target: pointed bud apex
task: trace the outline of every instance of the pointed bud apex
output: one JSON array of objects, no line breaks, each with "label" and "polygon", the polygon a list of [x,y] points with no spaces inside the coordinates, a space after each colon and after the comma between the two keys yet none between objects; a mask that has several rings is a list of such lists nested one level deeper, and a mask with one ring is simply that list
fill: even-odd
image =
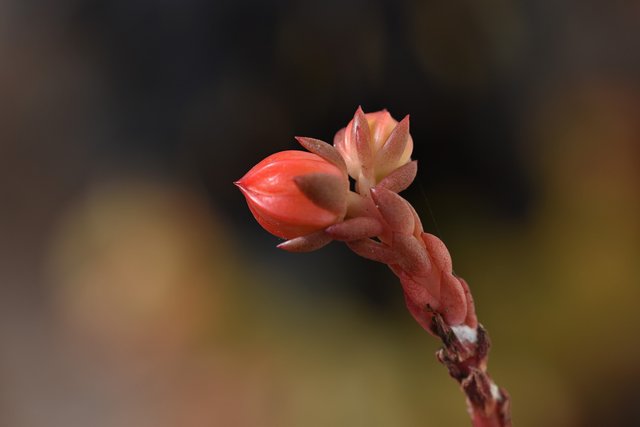
[{"label": "pointed bud apex", "polygon": [[[290,239],[310,234],[323,229],[342,220],[346,211],[346,202],[349,184],[347,176],[334,164],[315,154],[301,151],[284,151],[272,155],[260,162],[236,183],[246,198],[249,208],[260,225],[269,232],[281,238]],[[308,181],[318,180],[317,175],[330,175],[330,179],[319,178],[319,180],[332,186],[333,195],[325,197],[320,190],[309,190],[308,194],[313,194],[315,199],[322,200],[323,207],[318,205],[301,190],[296,180],[303,182],[303,187],[307,187],[308,182],[303,178],[308,175],[316,175]],[[310,183],[309,188],[316,188]],[[331,206],[330,210],[323,206]],[[341,202],[345,206],[338,206]]]},{"label": "pointed bud apex", "polygon": [[392,172],[379,182],[379,184],[375,187],[383,187],[393,192],[398,193],[408,188],[415,178],[417,173],[417,161],[412,161],[400,167]]},{"label": "pointed bud apex", "polygon": [[383,231],[383,225],[376,219],[369,217],[358,217],[356,218],[348,219],[342,222],[333,225],[327,228],[326,231],[330,236],[337,240],[350,241],[363,239],[380,235]]},{"label": "pointed bud apex", "polygon": [[408,235],[413,234],[415,224],[413,211],[408,202],[399,195],[384,188],[380,188],[376,187],[371,189],[371,195],[382,216],[389,226],[390,229],[394,232]]}]

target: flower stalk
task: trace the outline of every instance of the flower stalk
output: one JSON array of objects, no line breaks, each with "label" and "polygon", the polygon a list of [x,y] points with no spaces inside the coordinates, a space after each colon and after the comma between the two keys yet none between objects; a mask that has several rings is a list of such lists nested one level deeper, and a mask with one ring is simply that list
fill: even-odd
[{"label": "flower stalk", "polygon": [[[305,252],[319,249],[334,240],[345,242],[351,250],[362,257],[386,264],[398,278],[403,290],[407,307],[414,319],[429,333],[441,339],[444,347],[436,354],[466,395],[468,408],[474,427],[510,427],[509,397],[506,391],[496,385],[487,373],[487,364],[490,341],[485,329],[478,322],[473,299],[467,282],[453,274],[451,257],[444,243],[437,237],[424,231],[419,216],[409,202],[398,194],[412,184],[417,172],[417,162],[411,160],[413,141],[409,131],[409,116],[398,122],[386,110],[365,114],[359,107],[352,121],[335,135],[333,146],[314,138],[298,137],[298,142],[310,152],[285,151],[268,157],[253,168],[236,184],[240,187],[255,218],[267,231],[286,240],[277,247],[293,252]],[[348,177],[354,181],[355,191],[350,191]]]}]

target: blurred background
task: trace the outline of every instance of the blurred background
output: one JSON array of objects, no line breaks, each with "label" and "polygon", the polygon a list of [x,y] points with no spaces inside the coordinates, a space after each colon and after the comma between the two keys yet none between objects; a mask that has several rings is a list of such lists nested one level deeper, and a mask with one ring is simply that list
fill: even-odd
[{"label": "blurred background", "polygon": [[640,230],[640,5],[639,1],[553,0],[525,2],[515,0],[260,2],[185,0],[61,0],[54,2],[4,0],[0,2],[0,427],[391,426],[468,426],[463,396],[433,356],[439,345],[406,312],[399,284],[386,267],[358,258],[337,242],[316,253],[297,255],[276,250],[278,240],[259,228],[232,182],[271,152],[296,148],[294,134],[329,140],[350,120],[358,104],[368,111],[386,108],[398,119],[410,113],[420,176],[405,196],[417,207],[427,230],[442,237],[452,253],[455,271],[471,284],[480,318],[494,339],[489,369],[498,383],[511,391],[515,426],[640,426],[639,364]]}]

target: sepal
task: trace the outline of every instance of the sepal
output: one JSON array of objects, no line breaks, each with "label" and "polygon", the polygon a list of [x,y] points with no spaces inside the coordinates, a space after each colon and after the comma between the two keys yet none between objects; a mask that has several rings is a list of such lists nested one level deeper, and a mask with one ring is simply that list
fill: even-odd
[{"label": "sepal", "polygon": [[333,239],[328,234],[321,230],[312,234],[298,237],[288,240],[277,245],[278,248],[291,252],[309,252],[314,251],[323,247],[330,243]]},{"label": "sepal", "polygon": [[397,194],[384,188],[373,187],[371,191],[372,198],[386,223],[389,225],[390,230],[396,233],[407,234],[413,234],[415,224],[413,211],[407,201]]},{"label": "sepal", "polygon": [[383,225],[377,219],[369,217],[358,217],[356,218],[352,218],[333,225],[327,228],[326,231],[330,236],[337,240],[346,241],[350,241],[363,239],[380,235],[383,231]]},{"label": "sepal", "polygon": [[346,163],[338,151],[331,145],[321,140],[307,137],[295,137],[296,140],[305,148],[309,151],[320,156],[321,157],[339,167],[343,171],[345,175],[348,173]]},{"label": "sepal", "polygon": [[417,161],[414,160],[396,169],[379,182],[376,187],[381,188],[385,188],[392,192],[399,193],[409,187],[414,180],[417,174]]}]

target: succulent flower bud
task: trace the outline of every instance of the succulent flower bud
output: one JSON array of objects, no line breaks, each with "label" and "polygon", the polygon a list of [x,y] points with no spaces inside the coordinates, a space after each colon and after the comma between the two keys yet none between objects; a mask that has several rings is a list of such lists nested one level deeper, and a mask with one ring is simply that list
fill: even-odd
[{"label": "succulent flower bud", "polygon": [[347,195],[349,191],[348,177],[340,167],[315,154],[302,151],[283,151],[269,156],[256,165],[236,183],[244,195],[252,213],[261,226],[274,235],[286,239],[292,239],[314,233],[338,222],[344,218],[347,208]]},{"label": "succulent flower bud", "polygon": [[338,132],[334,139],[334,145],[343,157],[347,165],[349,175],[358,181],[367,180],[369,186],[373,186],[395,170],[409,162],[413,148],[413,141],[409,133],[409,117],[407,116],[400,122],[396,121],[387,110],[383,110],[365,114],[359,107],[353,120],[343,129]]}]

